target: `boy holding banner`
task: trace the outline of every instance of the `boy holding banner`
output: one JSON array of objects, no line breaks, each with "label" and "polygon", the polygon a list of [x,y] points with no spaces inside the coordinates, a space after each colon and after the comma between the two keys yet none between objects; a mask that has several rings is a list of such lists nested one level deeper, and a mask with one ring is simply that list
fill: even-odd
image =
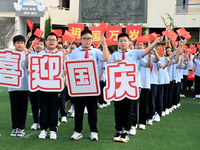
[{"label": "boy holding banner", "polygon": [[[98,140],[97,120],[97,96],[88,96],[84,97],[74,97],[75,101],[75,127],[73,135],[71,137],[72,140],[77,140],[83,137],[82,133],[81,135],[83,119],[83,114],[85,106],[87,106],[88,112],[88,120],[91,132],[90,139],[96,141]],[[103,47],[103,53],[98,49],[94,48],[91,46],[93,38],[92,33],[90,30],[83,30],[81,33],[81,40],[82,46],[81,46],[78,48],[74,49],[70,55],[69,59],[82,59],[93,58],[97,62],[101,60],[102,61],[108,61],[109,57],[109,54],[106,43],[106,40],[104,36],[102,36],[100,40]]]},{"label": "boy holding banner", "polygon": [[18,35],[13,38],[13,44],[15,48],[15,51],[21,52],[22,53],[21,62],[23,63],[21,63],[24,74],[23,78],[21,80],[21,86],[18,88],[13,88],[9,87],[8,89],[11,106],[12,125],[13,130],[10,136],[19,136],[21,137],[25,135],[25,133],[24,131],[27,113],[28,103],[28,92],[29,94],[28,85],[28,79],[26,67],[26,59],[24,51],[25,47],[25,40],[24,36],[20,35]]},{"label": "boy holding banner", "polygon": [[[131,128],[133,116],[133,107],[134,103],[133,100],[126,98],[122,99],[124,100],[119,101],[115,101],[114,105],[115,109],[115,124],[116,124],[115,128],[117,132],[113,140],[113,141],[128,142],[129,140],[129,131]],[[162,37],[157,38],[153,43],[154,44],[150,45],[147,49],[140,50],[136,50],[128,51],[129,43],[129,38],[128,34],[124,33],[120,33],[118,36],[118,45],[120,49],[112,55],[109,61],[110,62],[115,62],[113,63],[120,62],[123,60],[127,60],[129,62],[133,62],[137,63],[137,61],[149,53],[152,49],[157,43],[162,41]],[[125,130],[122,132],[123,128]]]}]

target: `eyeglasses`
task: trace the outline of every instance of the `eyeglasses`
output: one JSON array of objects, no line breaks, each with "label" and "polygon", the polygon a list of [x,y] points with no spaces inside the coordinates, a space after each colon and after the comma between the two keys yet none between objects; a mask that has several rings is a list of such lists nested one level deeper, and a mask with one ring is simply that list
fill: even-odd
[{"label": "eyeglasses", "polygon": [[58,40],[52,39],[47,39],[48,42],[56,42]]},{"label": "eyeglasses", "polygon": [[90,41],[94,38],[81,38],[82,40],[86,41]]}]

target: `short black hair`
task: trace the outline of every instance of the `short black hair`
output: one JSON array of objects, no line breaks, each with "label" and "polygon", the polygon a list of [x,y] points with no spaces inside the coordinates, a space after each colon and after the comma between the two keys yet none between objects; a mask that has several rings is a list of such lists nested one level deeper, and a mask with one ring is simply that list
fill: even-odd
[{"label": "short black hair", "polygon": [[41,40],[38,42],[43,42],[43,43],[45,47],[45,43],[46,39],[39,37],[41,38],[37,38]]},{"label": "short black hair", "polygon": [[119,38],[122,37],[127,37],[129,40],[129,35],[126,33],[120,33],[118,36],[118,40],[119,42]]},{"label": "short black hair", "polygon": [[74,42],[70,45],[76,45],[74,46],[78,47],[77,43]]},{"label": "short black hair", "polygon": [[92,34],[91,30],[86,29],[81,32],[81,37],[86,34],[91,34],[92,36]]},{"label": "short black hair", "polygon": [[58,42],[59,45],[60,43],[63,47],[63,43],[62,42]]},{"label": "short black hair", "polygon": [[24,42],[25,44],[25,37],[21,35],[16,35],[13,39],[13,43],[20,41]]},{"label": "short black hair", "polygon": [[108,46],[108,49],[111,55],[112,54],[116,51],[115,50],[112,46]]},{"label": "short black hair", "polygon": [[58,41],[58,37],[54,32],[50,32],[46,37],[46,39],[50,36],[55,36]]}]

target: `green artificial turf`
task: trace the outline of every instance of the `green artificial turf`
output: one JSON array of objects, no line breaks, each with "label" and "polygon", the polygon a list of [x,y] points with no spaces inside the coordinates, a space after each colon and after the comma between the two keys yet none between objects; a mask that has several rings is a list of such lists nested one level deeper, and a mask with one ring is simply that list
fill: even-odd
[{"label": "green artificial turf", "polygon": [[[38,138],[39,130],[31,130],[30,128],[33,123],[32,114],[31,116],[30,102],[27,117],[25,133],[27,134],[23,138],[19,137],[9,137],[12,130],[11,125],[11,118],[9,97],[8,95],[7,88],[0,87],[0,150],[12,150],[10,149],[19,150],[24,150],[28,149],[39,150],[60,150],[64,149],[73,150],[89,150],[87,149],[96,150],[130,150],[169,150],[179,150],[196,150],[200,149],[200,127],[199,129],[200,121],[200,99],[193,99],[193,97],[181,98],[181,107],[169,115],[161,118],[161,122],[153,122],[153,126],[146,126],[146,130],[138,130],[136,136],[130,136],[130,141],[126,143],[113,142],[112,140],[115,133],[114,112],[114,108],[113,103],[109,107],[98,110],[98,119],[99,141],[89,141],[90,132],[87,120],[87,115],[84,115],[84,121],[82,135],[83,133],[83,138],[77,141],[70,140],[71,135],[73,134],[74,124],[74,119],[68,118],[68,123],[61,123],[57,135],[58,136],[57,140],[49,140],[49,132],[47,139],[42,140]],[[189,93],[186,95],[193,96],[193,94]]]}]

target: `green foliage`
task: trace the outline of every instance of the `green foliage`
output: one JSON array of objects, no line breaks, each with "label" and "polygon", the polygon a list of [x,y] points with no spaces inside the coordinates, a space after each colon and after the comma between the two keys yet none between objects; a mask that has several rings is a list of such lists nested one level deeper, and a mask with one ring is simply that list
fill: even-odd
[{"label": "green foliage", "polygon": [[52,27],[51,23],[51,19],[49,15],[49,18],[45,20],[45,29],[44,36],[46,37],[51,31]]},{"label": "green foliage", "polygon": [[162,20],[163,20],[164,24],[166,27],[167,29],[168,27],[173,30],[175,29],[173,28],[178,28],[174,25],[174,21],[170,14],[166,13],[168,17],[166,18],[169,19],[170,23],[168,24],[164,17],[161,16]]}]

